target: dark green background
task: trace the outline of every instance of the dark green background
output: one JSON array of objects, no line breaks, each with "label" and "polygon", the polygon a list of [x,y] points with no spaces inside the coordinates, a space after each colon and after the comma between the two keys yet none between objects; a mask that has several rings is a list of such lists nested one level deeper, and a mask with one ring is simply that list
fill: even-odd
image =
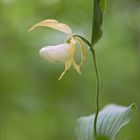
[{"label": "dark green background", "polygon": [[[82,116],[92,114],[95,110],[95,94],[96,84],[95,71],[93,66],[90,52],[88,50],[86,62],[81,69],[82,75],[77,74],[77,72],[71,68],[60,82],[57,80],[64,68],[64,64],[53,64],[46,61],[39,57],[38,53],[39,49],[47,45],[54,45],[63,43],[66,37],[65,34],[49,29],[39,28],[29,33],[27,31],[31,26],[38,22],[48,18],[51,18],[67,24],[72,28],[74,33],[82,35],[90,40],[91,29],[92,5],[92,0],[6,0],[0,0],[0,140],[74,140],[74,128],[76,119]],[[114,103],[124,105],[128,105],[134,102],[136,103],[138,108],[132,117],[131,123],[119,133],[118,140],[140,140],[140,113],[139,109],[140,105],[140,25],[140,0],[108,0],[103,28],[104,32],[103,37],[96,46],[96,50],[99,66],[101,78],[101,94],[100,102],[102,108],[105,104]]]}]

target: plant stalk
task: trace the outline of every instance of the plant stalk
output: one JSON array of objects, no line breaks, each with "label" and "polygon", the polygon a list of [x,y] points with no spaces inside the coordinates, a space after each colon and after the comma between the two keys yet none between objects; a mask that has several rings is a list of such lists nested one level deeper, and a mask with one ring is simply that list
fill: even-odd
[{"label": "plant stalk", "polygon": [[97,121],[99,113],[99,103],[100,89],[100,77],[97,64],[96,56],[94,48],[90,48],[91,54],[92,52],[93,61],[95,69],[96,77],[97,84],[96,85],[96,110],[94,122],[94,136],[95,140],[97,139]]},{"label": "plant stalk", "polygon": [[79,35],[73,35],[73,37],[78,37],[82,39],[89,47],[92,54],[94,66],[95,67],[96,79],[97,83],[96,81],[96,99],[95,97],[96,101],[96,110],[94,122],[93,127],[94,125],[94,136],[95,140],[97,139],[97,121],[99,113],[99,103],[100,89],[100,75],[98,69],[97,63],[95,50],[94,47],[92,47],[91,43],[86,39],[83,37]]}]

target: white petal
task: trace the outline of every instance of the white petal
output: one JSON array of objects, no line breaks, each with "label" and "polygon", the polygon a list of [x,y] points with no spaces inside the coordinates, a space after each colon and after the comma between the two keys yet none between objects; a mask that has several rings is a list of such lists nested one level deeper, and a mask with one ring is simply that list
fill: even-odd
[{"label": "white petal", "polygon": [[69,51],[71,47],[68,43],[63,43],[65,44],[61,44],[56,46],[47,46],[41,49],[39,53],[41,57],[42,57],[52,62],[63,62],[67,61],[70,57],[70,53],[69,52],[71,51]]}]

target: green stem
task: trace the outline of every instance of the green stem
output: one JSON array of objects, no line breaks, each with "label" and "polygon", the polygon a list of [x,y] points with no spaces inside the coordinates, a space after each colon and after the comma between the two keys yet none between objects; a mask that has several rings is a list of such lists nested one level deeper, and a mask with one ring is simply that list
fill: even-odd
[{"label": "green stem", "polygon": [[73,37],[78,37],[82,39],[89,47],[92,54],[94,66],[95,67],[96,79],[97,83],[96,87],[97,85],[96,90],[96,110],[94,122],[94,136],[95,140],[97,139],[97,121],[99,113],[99,102],[100,88],[100,77],[97,64],[96,56],[95,49],[94,49],[89,41],[83,37],[79,35],[73,35]]},{"label": "green stem", "polygon": [[[95,30],[96,26],[95,18],[97,14],[96,12],[97,12],[96,6],[97,0],[93,0],[93,10],[92,25],[92,30],[91,41],[91,45],[90,50],[92,54],[94,66],[95,67],[96,77],[97,84],[96,87],[97,85],[96,90],[96,100],[95,98],[96,102],[96,110],[94,122],[93,126],[94,128],[94,139],[97,140],[97,121],[99,113],[99,103],[100,87],[100,78],[97,65],[96,55],[94,47],[93,47],[95,43],[94,41],[96,34],[96,32],[94,32],[96,29]],[[100,0],[97,1],[100,2]]]},{"label": "green stem", "polygon": [[96,93],[96,110],[94,122],[94,134],[95,140],[97,139],[97,121],[99,113],[99,102],[100,88],[100,78],[98,70],[96,56],[94,48],[90,48],[91,53],[92,51],[93,62],[95,67],[96,77],[97,82]]}]

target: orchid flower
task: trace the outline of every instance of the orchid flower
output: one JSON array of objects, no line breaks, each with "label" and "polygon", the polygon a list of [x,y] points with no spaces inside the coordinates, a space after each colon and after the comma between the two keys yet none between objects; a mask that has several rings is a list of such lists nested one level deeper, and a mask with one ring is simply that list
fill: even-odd
[{"label": "orchid flower", "polygon": [[[76,71],[80,74],[80,66],[82,65],[86,58],[86,49],[84,45],[84,43],[81,38],[77,37],[78,36],[73,36],[71,28],[67,25],[62,23],[60,23],[57,21],[52,19],[48,19],[46,20],[45,20],[36,24],[29,29],[28,31],[30,31],[40,26],[52,28],[62,32],[66,33],[68,36],[67,40],[62,44],[54,46],[47,46],[42,48],[39,52],[40,56],[52,62],[64,62],[65,66],[64,72],[61,74],[58,80],[60,80],[66,72],[72,65]],[[81,60],[80,64],[77,64],[75,60],[76,45],[80,46],[81,52]]]}]

